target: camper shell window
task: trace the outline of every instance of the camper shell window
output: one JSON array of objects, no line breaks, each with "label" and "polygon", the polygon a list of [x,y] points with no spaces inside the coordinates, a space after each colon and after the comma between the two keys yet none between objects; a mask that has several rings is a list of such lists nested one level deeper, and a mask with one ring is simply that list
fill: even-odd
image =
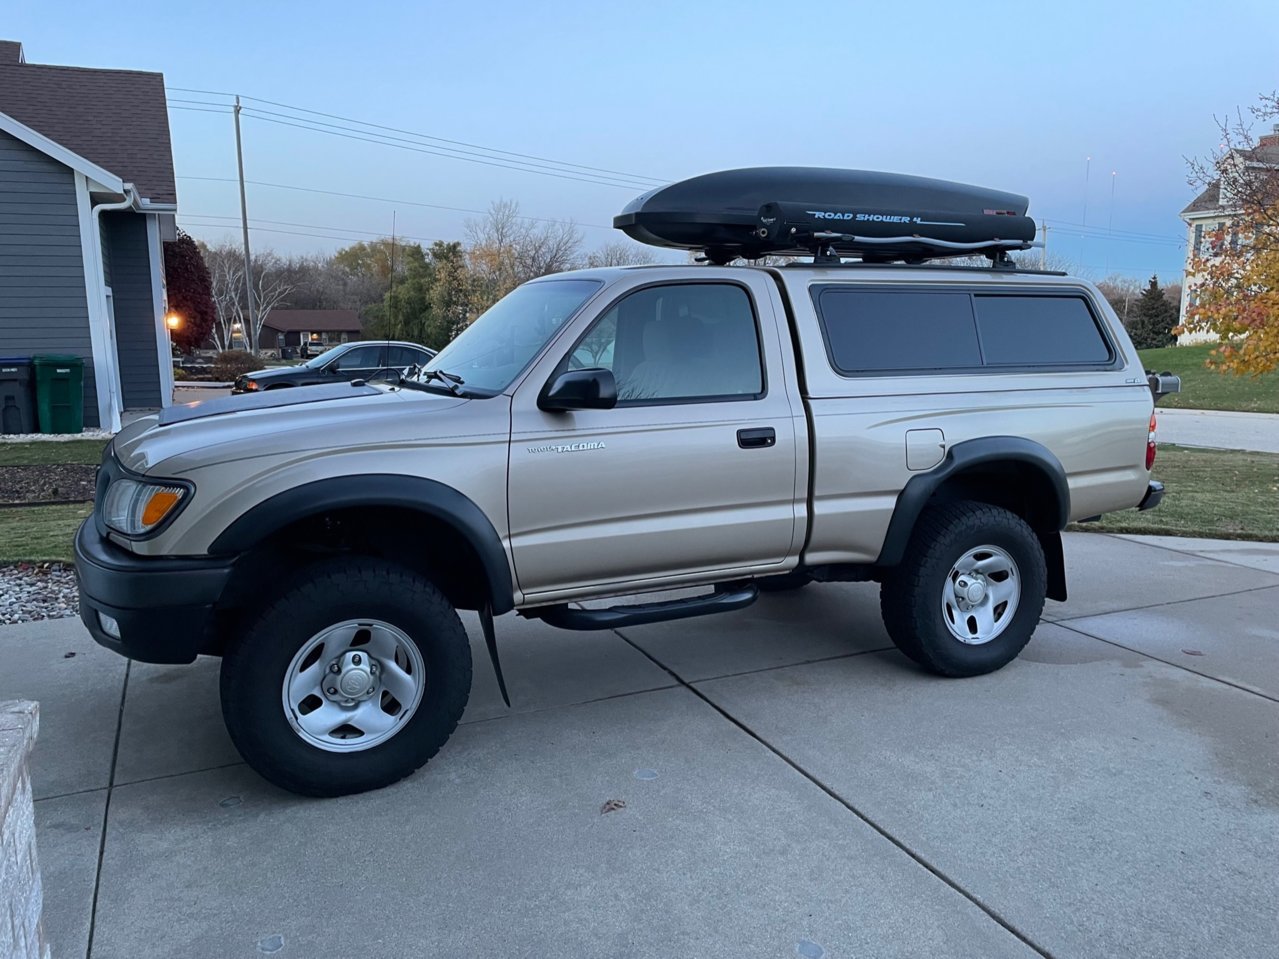
[{"label": "camper shell window", "polygon": [[812,295],[831,366],[845,377],[921,374],[944,372],[1008,372],[1024,369],[1108,369],[1119,359],[1086,297],[1078,291],[1057,291],[1029,294],[1024,291],[999,292],[945,288],[933,290],[868,288],[825,284],[812,287]]}]

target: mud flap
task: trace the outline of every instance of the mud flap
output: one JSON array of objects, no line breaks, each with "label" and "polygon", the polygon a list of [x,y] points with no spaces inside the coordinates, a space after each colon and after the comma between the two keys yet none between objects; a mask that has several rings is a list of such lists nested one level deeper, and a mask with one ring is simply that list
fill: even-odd
[{"label": "mud flap", "polygon": [[479,616],[485,640],[486,645],[504,703],[509,709],[511,705],[501,666],[496,643],[494,624],[491,606],[487,602],[479,609]]},{"label": "mud flap", "polygon": [[1062,602],[1067,600],[1067,589],[1062,541],[1060,531],[1038,531],[1037,535],[1043,551],[1046,563],[1047,579],[1046,595],[1050,599]]}]

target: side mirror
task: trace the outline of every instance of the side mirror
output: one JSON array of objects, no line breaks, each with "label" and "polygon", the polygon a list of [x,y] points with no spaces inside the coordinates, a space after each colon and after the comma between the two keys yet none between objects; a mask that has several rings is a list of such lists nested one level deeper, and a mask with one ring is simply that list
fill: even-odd
[{"label": "side mirror", "polygon": [[584,369],[564,372],[554,379],[539,398],[538,407],[549,412],[595,409],[612,409],[617,403],[616,383],[611,371],[603,369]]}]

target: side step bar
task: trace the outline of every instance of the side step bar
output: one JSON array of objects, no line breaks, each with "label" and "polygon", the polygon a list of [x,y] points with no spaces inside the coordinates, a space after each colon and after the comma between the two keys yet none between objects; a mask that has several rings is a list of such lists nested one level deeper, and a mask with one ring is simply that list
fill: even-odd
[{"label": "side step bar", "polygon": [[522,611],[523,616],[542,620],[555,627],[572,630],[604,630],[694,617],[738,610],[750,605],[758,598],[759,590],[754,583],[744,585],[717,587],[713,593],[665,602],[616,606],[598,609],[583,609],[561,604],[538,607]]}]

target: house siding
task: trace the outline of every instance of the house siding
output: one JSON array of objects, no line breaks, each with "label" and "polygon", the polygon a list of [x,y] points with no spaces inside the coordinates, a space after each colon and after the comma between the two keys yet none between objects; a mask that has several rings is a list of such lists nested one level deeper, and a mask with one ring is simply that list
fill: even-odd
[{"label": "house siding", "polygon": [[73,354],[84,358],[84,425],[99,426],[88,308],[77,213],[74,173],[68,168],[0,130],[0,355],[23,356],[45,353]]},{"label": "house siding", "polygon": [[145,215],[130,212],[102,213],[110,275],[117,348],[124,410],[161,407],[161,388],[157,354],[156,325],[158,321],[153,296]]}]

